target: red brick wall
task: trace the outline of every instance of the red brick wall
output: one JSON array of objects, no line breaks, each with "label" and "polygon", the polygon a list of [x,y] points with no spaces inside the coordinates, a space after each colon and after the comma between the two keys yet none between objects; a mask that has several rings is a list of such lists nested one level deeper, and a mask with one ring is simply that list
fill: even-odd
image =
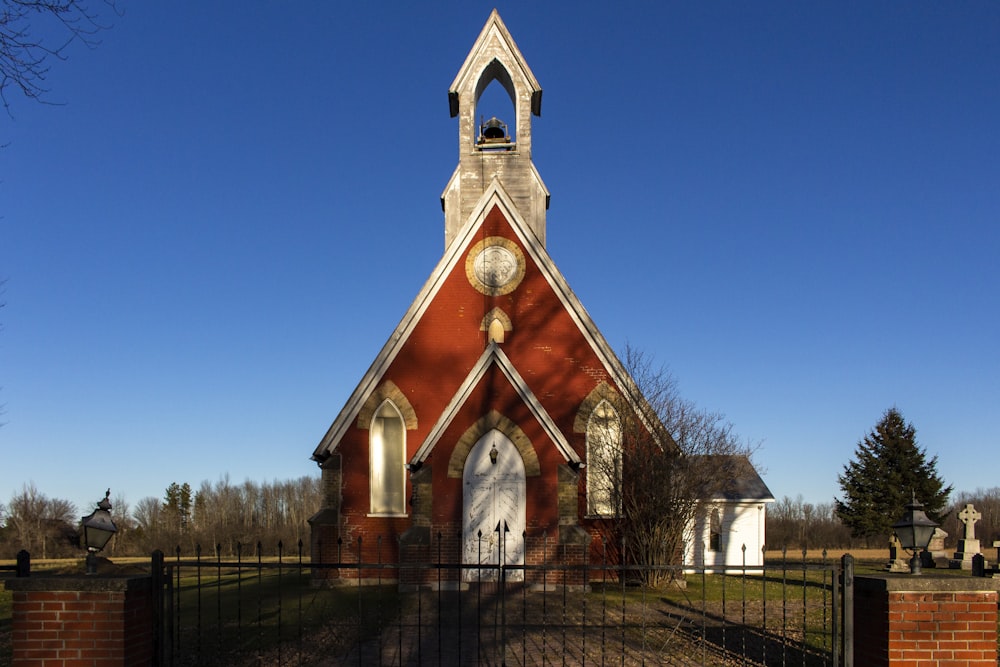
[{"label": "red brick wall", "polygon": [[100,580],[85,580],[79,590],[59,590],[71,586],[76,579],[40,581],[34,577],[28,590],[13,590],[12,623],[13,667],[134,667],[152,664],[154,647],[152,589],[150,580],[118,582],[104,588]]},{"label": "red brick wall", "polygon": [[[428,437],[489,344],[483,317],[495,309],[502,309],[510,326],[500,347],[579,459],[586,457],[586,435],[575,425],[582,405],[594,389],[604,381],[614,391],[615,382],[602,357],[563,302],[560,287],[549,282],[549,267],[538,264],[500,207],[493,207],[457,256],[447,275],[435,277],[434,298],[420,303],[419,317],[387,365],[378,371],[377,383],[391,381],[413,409],[417,423],[407,423],[406,456],[410,460]],[[514,423],[530,442],[539,461],[538,471],[526,479],[525,528],[529,536],[558,535],[564,526],[581,527],[593,536],[589,548],[568,551],[529,549],[529,563],[540,553],[554,561],[567,556],[574,563],[588,557],[595,563],[620,562],[621,556],[615,537],[602,522],[586,518],[586,467],[576,481],[576,512],[560,511],[560,503],[567,507],[565,482],[561,496],[559,470],[568,462],[507,376],[497,368],[491,368],[465,397],[432,450],[421,462],[433,473],[419,510],[407,505],[405,517],[370,516],[369,425],[357,423],[357,410],[336,444],[339,472],[335,477],[324,463],[324,480],[332,484],[325,510],[337,510],[337,523],[313,524],[314,553],[325,562],[358,558],[357,539],[364,540],[360,556],[366,562],[411,562],[439,558],[446,562],[460,562],[462,555],[463,480],[451,468],[452,454],[465,433],[485,415],[495,412]],[[471,284],[465,267],[472,246],[495,235],[520,248],[525,262],[523,280],[509,294],[486,295]],[[435,549],[400,540],[410,527],[427,530]],[[346,569],[342,571],[319,571],[317,578],[356,577],[359,573]],[[378,535],[384,539],[377,556],[372,549]],[[407,476],[405,496],[410,497],[414,486]],[[338,538],[343,539],[344,548],[333,547]],[[450,572],[441,577],[457,578],[457,573]],[[601,539],[611,536],[607,546]]]},{"label": "red brick wall", "polygon": [[[855,593],[855,664],[868,666],[917,667],[932,665],[943,667],[995,667],[997,663],[997,640],[998,596],[995,590],[933,590],[934,581],[921,580],[919,591],[887,590],[876,587],[858,586]],[[953,589],[969,579],[941,578],[942,586]],[[889,587],[905,586],[906,580],[896,578]]]},{"label": "red brick wall", "polygon": [[[501,347],[554,422],[581,458],[585,456],[585,434],[574,432],[574,420],[583,401],[600,381],[612,382],[600,359],[526,250],[524,280],[511,294],[489,297],[472,288],[465,271],[466,248],[392,362],[384,371],[380,380],[391,380],[404,394],[417,415],[418,427],[406,431],[407,457],[413,457],[487,346],[487,333],[480,330],[484,315],[497,306],[509,316],[512,327]],[[540,462],[540,474],[526,479],[526,529],[531,535],[558,534],[558,468],[566,462],[509,381],[498,370],[487,374],[469,395],[425,463],[433,467],[433,498],[430,533],[435,539],[439,532],[448,540],[442,558],[457,560],[462,556],[460,540],[463,494],[462,479],[448,476],[448,463],[455,444],[470,426],[493,409],[518,425],[531,441]],[[397,562],[399,538],[413,523],[412,508],[406,518],[369,516],[369,430],[350,424],[338,446],[343,465],[339,488],[341,525],[314,529],[323,543],[323,559],[328,559],[337,536],[344,539],[343,558],[356,558],[356,541],[362,537],[364,561],[375,561],[375,538],[382,535],[382,562]],[[494,234],[519,243],[507,219],[494,207],[470,244]],[[413,490],[407,478],[407,498]],[[581,493],[580,507],[586,507]]]}]

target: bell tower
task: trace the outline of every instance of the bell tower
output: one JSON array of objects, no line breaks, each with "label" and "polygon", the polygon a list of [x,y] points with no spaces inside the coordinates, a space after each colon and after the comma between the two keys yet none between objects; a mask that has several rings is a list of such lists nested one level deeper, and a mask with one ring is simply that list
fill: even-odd
[{"label": "bell tower", "polygon": [[[449,89],[450,116],[459,118],[459,163],[440,198],[445,215],[445,248],[450,244],[475,207],[486,188],[497,178],[541,244],[545,244],[545,217],[550,195],[531,160],[532,116],[540,116],[542,90],[498,13],[494,8]],[[476,114],[483,94],[493,82],[498,83],[510,98],[515,118],[505,119],[492,116],[488,119]]]}]

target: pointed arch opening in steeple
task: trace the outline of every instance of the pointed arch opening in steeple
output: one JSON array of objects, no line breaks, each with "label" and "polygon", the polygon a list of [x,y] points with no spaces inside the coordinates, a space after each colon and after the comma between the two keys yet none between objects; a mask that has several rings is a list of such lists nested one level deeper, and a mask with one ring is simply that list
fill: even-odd
[{"label": "pointed arch opening in steeple", "polygon": [[478,80],[475,91],[475,118],[479,128],[475,136],[476,147],[480,150],[513,150],[516,144],[517,128],[516,90],[509,72],[499,60],[494,59],[485,67]]}]

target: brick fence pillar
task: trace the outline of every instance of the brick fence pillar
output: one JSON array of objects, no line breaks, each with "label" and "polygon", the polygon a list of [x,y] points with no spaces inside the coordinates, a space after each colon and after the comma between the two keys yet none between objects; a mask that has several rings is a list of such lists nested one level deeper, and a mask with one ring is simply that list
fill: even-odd
[{"label": "brick fence pillar", "polygon": [[997,667],[998,580],[965,577],[897,574],[855,576],[854,607],[855,643],[854,664],[875,667],[909,667],[917,665],[961,665],[967,667]]},{"label": "brick fence pillar", "polygon": [[12,667],[55,667],[83,665],[90,667],[141,667],[153,664],[155,640],[154,625],[154,597],[151,576],[106,577],[106,576],[36,576],[6,580],[6,588],[12,592]]}]

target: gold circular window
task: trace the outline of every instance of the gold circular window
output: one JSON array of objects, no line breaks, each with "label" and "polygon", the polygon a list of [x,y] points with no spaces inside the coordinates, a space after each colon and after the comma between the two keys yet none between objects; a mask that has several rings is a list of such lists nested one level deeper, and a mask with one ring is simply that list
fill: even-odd
[{"label": "gold circular window", "polygon": [[525,260],[521,249],[509,239],[494,236],[484,239],[473,246],[466,258],[466,273],[468,279],[475,289],[486,295],[495,296],[507,294],[514,290],[523,279],[525,272]]}]

